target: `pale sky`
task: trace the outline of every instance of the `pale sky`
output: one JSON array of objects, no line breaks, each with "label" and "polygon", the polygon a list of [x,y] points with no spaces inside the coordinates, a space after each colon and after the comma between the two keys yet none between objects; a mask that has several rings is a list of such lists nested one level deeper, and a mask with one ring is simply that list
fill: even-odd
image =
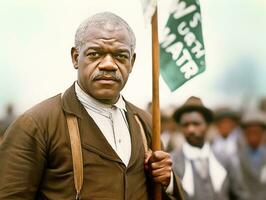
[{"label": "pale sky", "polygon": [[[100,0],[94,1],[78,0],[0,0],[0,13],[1,33],[0,42],[2,47],[0,51],[0,118],[3,114],[3,107],[9,102],[14,103],[17,111],[21,113],[35,104],[47,98],[55,95],[65,90],[76,80],[76,72],[72,66],[70,55],[70,49],[73,45],[76,28],[86,18],[95,13],[103,11],[111,11],[125,19],[132,27],[136,35],[137,41],[137,58],[134,68],[127,85],[122,92],[125,98],[141,107],[145,107],[151,99],[151,47],[150,26],[144,23],[140,0]],[[161,107],[171,104],[181,105],[189,96],[193,95],[201,97],[206,105],[213,107],[224,103],[239,107],[242,103],[242,97],[247,96],[252,100],[261,95],[266,96],[266,81],[264,77],[266,73],[266,11],[266,0],[200,0],[203,20],[203,32],[206,50],[207,71],[188,82],[172,94],[161,79],[160,83]],[[159,28],[161,31],[168,17],[168,10],[171,0],[159,0]]]}]

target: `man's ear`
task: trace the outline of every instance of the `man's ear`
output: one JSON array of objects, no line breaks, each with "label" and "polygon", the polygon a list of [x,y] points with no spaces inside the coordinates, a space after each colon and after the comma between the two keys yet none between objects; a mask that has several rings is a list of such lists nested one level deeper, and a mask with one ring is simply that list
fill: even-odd
[{"label": "man's ear", "polygon": [[71,50],[71,56],[73,65],[76,70],[78,67],[78,58],[79,54],[77,49],[74,47],[72,47]]},{"label": "man's ear", "polygon": [[131,68],[130,73],[132,71],[135,61],[136,57],[136,53],[134,53],[131,59]]}]

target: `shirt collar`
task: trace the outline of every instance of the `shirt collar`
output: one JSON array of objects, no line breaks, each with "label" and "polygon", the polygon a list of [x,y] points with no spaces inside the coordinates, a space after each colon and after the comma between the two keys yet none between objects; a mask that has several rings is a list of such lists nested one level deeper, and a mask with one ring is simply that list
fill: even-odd
[{"label": "shirt collar", "polygon": [[185,142],[183,146],[183,152],[186,158],[190,159],[188,160],[204,159],[208,158],[210,153],[210,147],[209,143],[205,143],[203,147],[201,148],[195,147],[186,142]]},{"label": "shirt collar", "polygon": [[123,95],[120,95],[118,101],[114,104],[105,104],[97,100],[89,95],[84,91],[81,88],[77,82],[76,80],[75,85],[75,89],[76,95],[84,101],[91,105],[92,106],[97,108],[101,108],[105,110],[108,109],[113,108],[114,106],[125,111],[127,111],[126,108],[126,104],[122,96]]}]

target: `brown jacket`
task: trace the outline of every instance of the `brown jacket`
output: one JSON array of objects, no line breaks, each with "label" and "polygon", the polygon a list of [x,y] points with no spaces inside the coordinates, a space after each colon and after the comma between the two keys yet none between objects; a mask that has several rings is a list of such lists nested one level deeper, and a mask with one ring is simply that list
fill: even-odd
[{"label": "brown jacket", "polygon": [[[132,146],[132,153],[128,167],[126,167],[109,144],[97,126],[80,103],[75,94],[74,85],[67,90],[62,98],[58,95],[47,100],[37,105],[18,118],[9,128],[6,133],[3,142],[0,147],[0,200],[31,200],[35,199],[48,200],[73,200],[75,197],[75,190],[73,176],[73,170],[70,144],[67,126],[64,112],[73,114],[77,116],[81,138],[84,167],[84,182],[81,194],[82,200],[91,199],[112,200],[144,200],[149,199],[150,185],[151,181],[145,173],[144,168],[144,150],[139,127],[133,116],[138,115],[144,127],[149,145],[151,145],[151,135],[150,116],[140,109],[127,102],[127,117],[129,124]],[[178,187],[175,187],[175,191],[178,197]]]}]

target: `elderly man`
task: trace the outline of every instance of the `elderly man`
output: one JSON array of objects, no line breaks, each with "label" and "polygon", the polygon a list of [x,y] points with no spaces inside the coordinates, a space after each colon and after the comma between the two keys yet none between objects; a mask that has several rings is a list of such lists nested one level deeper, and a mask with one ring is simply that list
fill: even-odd
[{"label": "elderly man", "polygon": [[232,164],[228,161],[226,164],[222,164],[210,147],[209,143],[205,139],[208,128],[212,120],[212,111],[204,106],[199,98],[195,97],[190,97],[183,106],[176,110],[174,116],[175,121],[180,125],[182,133],[184,134],[186,140],[181,150],[176,150],[172,152],[173,162],[173,169],[176,175],[181,176],[183,187],[185,191],[185,196],[186,200],[242,200],[247,199],[247,193],[244,188],[241,176],[237,170],[233,168]]},{"label": "elderly man", "polygon": [[120,93],[126,83],[133,66],[136,56],[134,52],[135,44],[135,37],[133,31],[123,19],[111,13],[99,13],[85,20],[78,28],[75,38],[75,46],[71,50],[72,61],[78,75],[78,80],[62,94],[48,99],[29,110],[19,117],[7,131],[0,149],[0,200],[31,200],[36,199],[55,200],[82,199],[145,200],[151,198],[151,186],[153,182],[162,184],[166,190],[179,198],[178,182],[174,177],[171,171],[171,162],[170,155],[162,151],[150,153],[146,148],[151,146],[151,132],[150,115],[125,100]]}]

